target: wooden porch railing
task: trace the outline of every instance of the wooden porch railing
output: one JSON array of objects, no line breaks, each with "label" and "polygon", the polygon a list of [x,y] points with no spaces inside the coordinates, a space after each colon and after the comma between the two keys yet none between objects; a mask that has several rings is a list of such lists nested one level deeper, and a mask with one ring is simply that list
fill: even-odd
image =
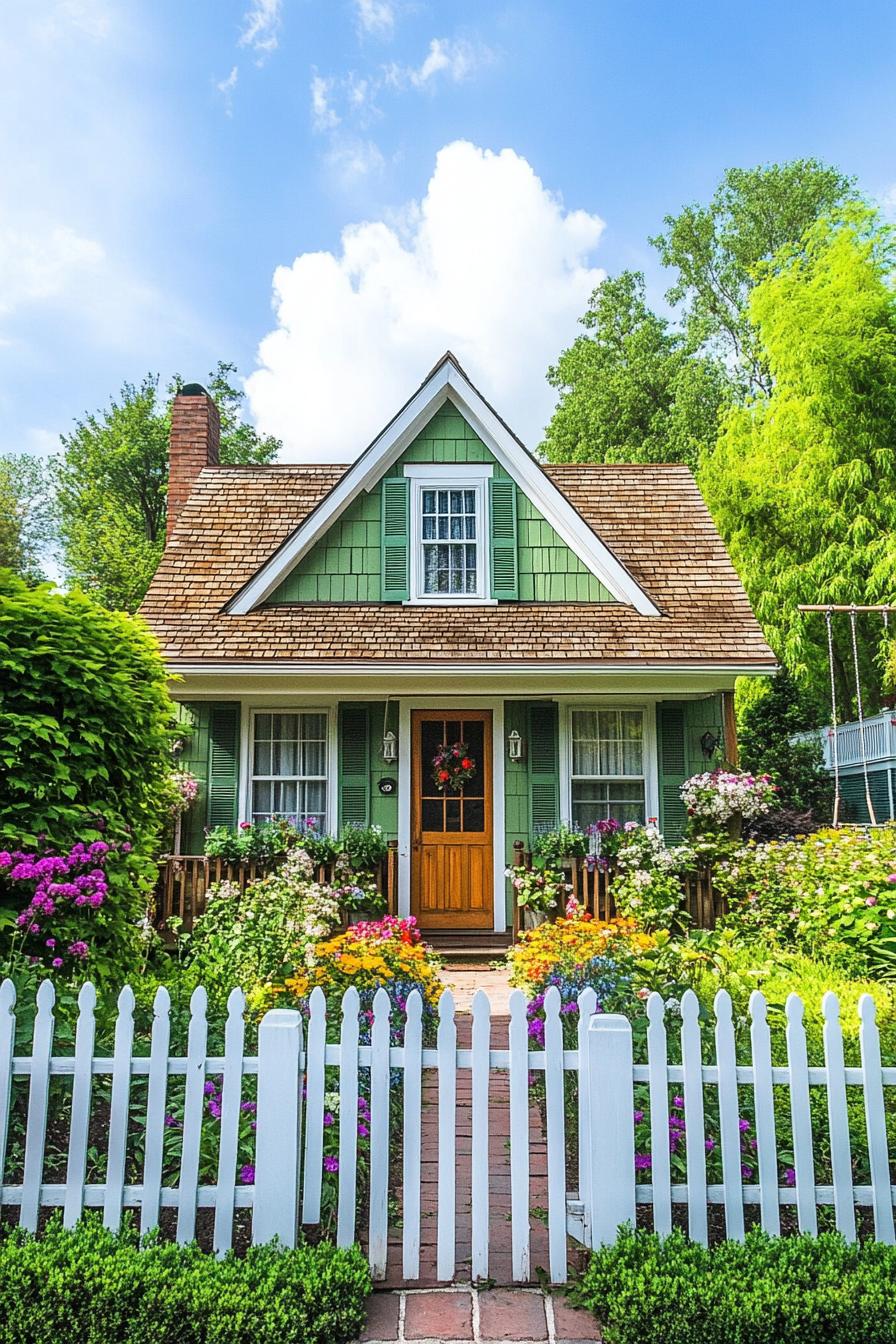
[{"label": "wooden porch railing", "polygon": [[[617,912],[612,890],[614,873],[587,864],[586,858],[574,858],[564,865],[567,880],[573,887],[572,895],[596,919],[607,921],[614,918]],[[705,869],[682,876],[683,907],[694,927],[709,929],[714,928],[718,916],[724,912],[724,901],[714,892],[711,870]],[[514,866],[532,868],[532,856],[518,840],[514,845]],[[513,909],[513,933],[515,940],[520,930],[522,912],[514,900]],[[563,912],[556,910],[550,918],[560,917]]]},{"label": "wooden porch railing", "polygon": [[[244,860],[232,861],[201,855],[169,855],[162,856],[159,865],[159,877],[156,889],[155,924],[162,931],[169,928],[168,920],[173,916],[180,920],[185,931],[191,929],[195,920],[205,911],[207,889],[218,882],[227,881],[237,884],[241,892],[253,881],[275,871],[283,861],[284,854],[268,860]],[[388,854],[376,875],[377,889],[386,895],[387,913],[394,914],[397,908],[397,844],[391,841]],[[319,865],[314,876],[321,884],[333,881],[333,863]]]}]

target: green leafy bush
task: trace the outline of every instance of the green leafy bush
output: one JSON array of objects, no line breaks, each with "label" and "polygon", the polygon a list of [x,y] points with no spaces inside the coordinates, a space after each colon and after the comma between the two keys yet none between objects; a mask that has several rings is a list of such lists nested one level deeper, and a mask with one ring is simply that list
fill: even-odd
[{"label": "green leafy bush", "polygon": [[584,857],[588,849],[588,838],[578,826],[561,822],[557,828],[550,831],[536,833],[532,842],[532,856],[544,866],[556,869],[563,867],[564,861],[579,857]]},{"label": "green leafy bush", "polygon": [[357,1337],[365,1319],[364,1304],[370,1289],[369,1271],[359,1249],[339,1250],[328,1243],[285,1250],[272,1246],[250,1248],[243,1259],[231,1254],[219,1261],[194,1245],[180,1246],[151,1238],[142,1246],[130,1228],[117,1236],[103,1229],[98,1219],[89,1217],[73,1231],[64,1230],[57,1215],[40,1240],[15,1231],[0,1239],[0,1344],[208,1344],[285,1344],[288,1340],[310,1344],[342,1344]]},{"label": "green leafy bush", "polygon": [[762,936],[792,946],[811,956],[835,961],[852,975],[896,974],[896,827],[888,826],[872,830],[826,829],[800,840],[744,846],[716,868],[713,875],[715,891],[729,902],[725,925],[741,937]]},{"label": "green leafy bush", "polygon": [[373,872],[385,861],[388,854],[388,842],[382,828],[377,825],[361,827],[349,823],[344,828],[341,839],[341,848],[355,872]]},{"label": "green leafy bush", "polygon": [[64,928],[66,910],[81,899],[72,888],[51,889],[53,928],[33,917],[23,926],[26,934],[34,925],[43,936],[39,948],[13,945],[19,961],[5,969],[20,971],[34,955],[55,976],[88,973],[94,979],[122,982],[140,963],[144,950],[137,924],[148,908],[156,876],[154,857],[161,827],[170,814],[171,731],[175,722],[163,664],[155,641],[139,619],[104,609],[81,593],[63,594],[46,585],[30,589],[7,571],[0,571],[0,778],[0,850],[13,861],[0,863],[0,927],[14,925],[38,893],[34,881],[24,876],[43,860],[63,865],[55,881],[62,882],[76,847],[107,852],[107,894],[82,934],[77,918]]},{"label": "green leafy bush", "polygon": [[577,1303],[596,1312],[607,1344],[762,1344],[892,1344],[896,1339],[896,1248],[876,1243],[848,1245],[837,1234],[772,1238],[752,1230],[743,1243],[728,1241],[709,1249],[687,1241],[679,1231],[662,1240],[650,1232],[623,1230],[616,1245],[597,1251],[571,1295]]}]

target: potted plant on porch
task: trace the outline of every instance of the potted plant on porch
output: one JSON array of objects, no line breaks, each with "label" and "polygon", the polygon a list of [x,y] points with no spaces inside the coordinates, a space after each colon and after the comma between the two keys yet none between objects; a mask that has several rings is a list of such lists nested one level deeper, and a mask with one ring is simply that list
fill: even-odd
[{"label": "potted plant on porch", "polygon": [[548,867],[510,868],[505,871],[511,882],[517,903],[522,910],[524,927],[533,929],[546,921],[550,914],[563,908],[573,887],[566,881],[564,872]]}]

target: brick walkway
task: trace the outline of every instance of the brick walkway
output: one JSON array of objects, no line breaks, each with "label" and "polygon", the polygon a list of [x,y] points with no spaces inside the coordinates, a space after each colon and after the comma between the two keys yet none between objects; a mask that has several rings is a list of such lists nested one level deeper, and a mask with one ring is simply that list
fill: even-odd
[{"label": "brick walkway", "polygon": [[602,1339],[591,1314],[569,1307],[561,1294],[544,1295],[540,1289],[497,1288],[478,1291],[468,1288],[376,1293],[370,1301],[367,1326],[361,1337],[362,1344],[421,1344],[425,1341],[435,1344],[496,1344],[500,1341],[525,1341],[529,1344],[591,1344]]},{"label": "brick walkway", "polygon": [[[498,1285],[512,1284],[510,1207],[511,1197],[509,1138],[509,1085],[507,1072],[492,1073],[489,1100],[489,1165],[490,1171],[489,1280]],[[422,1093],[421,1234],[420,1278],[412,1287],[439,1284],[436,1269],[438,1189],[438,1075],[435,1069],[424,1070]],[[472,1140],[471,1075],[468,1068],[457,1073],[456,1144],[456,1257],[455,1282],[471,1282],[471,1230]],[[509,994],[506,972],[484,967],[446,971],[443,976],[456,995],[458,1049],[470,1048],[472,1023],[468,1008],[476,988],[486,989],[496,1014],[492,1020],[492,1048],[506,1048],[509,1017],[505,1016]],[[539,1111],[534,1105],[530,1111],[530,1209],[547,1208],[546,1148]],[[543,1218],[530,1217],[530,1262],[533,1272],[548,1265],[547,1229]],[[393,1287],[405,1286],[402,1276],[401,1229],[390,1230],[386,1284]]]}]

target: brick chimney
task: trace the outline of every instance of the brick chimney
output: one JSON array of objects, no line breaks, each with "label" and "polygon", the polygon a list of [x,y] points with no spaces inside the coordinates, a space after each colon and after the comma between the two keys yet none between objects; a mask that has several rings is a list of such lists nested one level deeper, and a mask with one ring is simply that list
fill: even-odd
[{"label": "brick chimney", "polygon": [[200,384],[192,383],[184,386],[174,399],[171,410],[169,450],[169,475],[167,509],[167,540],[171,534],[180,513],[203,467],[219,465],[220,420],[216,404]]}]

